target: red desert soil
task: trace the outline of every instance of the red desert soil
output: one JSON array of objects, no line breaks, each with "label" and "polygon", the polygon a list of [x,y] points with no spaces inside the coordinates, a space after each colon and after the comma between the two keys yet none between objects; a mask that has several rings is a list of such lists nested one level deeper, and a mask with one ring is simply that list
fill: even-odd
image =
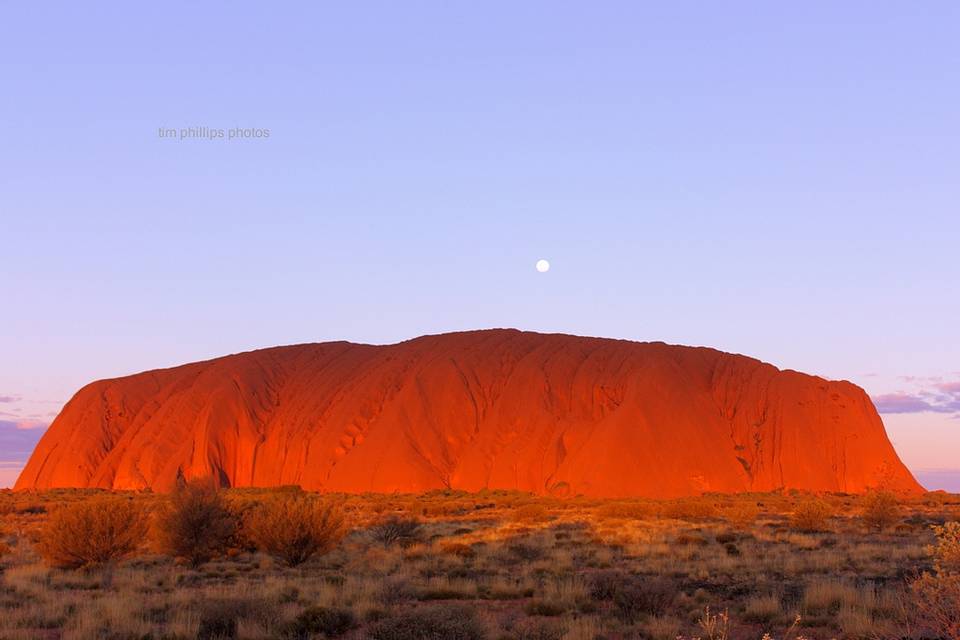
[{"label": "red desert soil", "polygon": [[89,487],[166,490],[181,472],[187,478],[213,475],[225,486],[301,485],[304,489],[349,492],[418,492],[433,489],[514,489],[559,495],[675,497],[706,492],[765,491],[779,489],[856,492],[879,486],[906,493],[922,490],[892,448],[877,412],[863,390],[847,381],[829,381],[712,349],[502,330],[431,335],[386,347],[337,342],[271,348],[89,384],[69,402],[40,441],[15,488]]}]

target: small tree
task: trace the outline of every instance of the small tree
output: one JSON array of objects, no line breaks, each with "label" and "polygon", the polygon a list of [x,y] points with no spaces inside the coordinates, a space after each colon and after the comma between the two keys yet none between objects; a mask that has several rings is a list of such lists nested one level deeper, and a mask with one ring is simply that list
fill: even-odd
[{"label": "small tree", "polygon": [[960,640],[960,522],[950,522],[943,526],[933,526],[937,539],[937,545],[928,549],[934,560],[934,573],[924,572],[912,585],[918,618],[938,636],[954,640]]},{"label": "small tree", "polygon": [[48,564],[62,568],[88,568],[113,562],[129,555],[139,547],[145,537],[148,527],[147,515],[140,506],[129,500],[120,498],[103,498],[82,501],[60,507],[53,512],[40,531],[36,549]]},{"label": "small tree", "polygon": [[280,560],[289,566],[296,566],[305,562],[314,556],[326,553],[333,549],[346,533],[343,516],[339,510],[331,504],[303,495],[285,495],[273,498],[251,512],[244,527],[247,534],[260,550]]},{"label": "small tree", "polygon": [[369,531],[373,540],[380,543],[385,547],[395,544],[405,547],[414,543],[420,539],[421,525],[418,520],[411,518],[403,518],[396,516],[391,516],[370,527]]},{"label": "small tree", "polygon": [[808,532],[820,532],[829,530],[828,523],[833,514],[833,511],[829,504],[819,499],[812,499],[800,503],[796,506],[791,518],[791,526],[798,530]]},{"label": "small tree", "polygon": [[867,494],[863,500],[863,510],[861,516],[866,528],[881,531],[894,524],[899,520],[899,507],[896,495],[883,491],[875,491]]},{"label": "small tree", "polygon": [[213,483],[206,481],[195,481],[179,485],[160,508],[155,521],[155,537],[158,548],[161,552],[186,559],[192,567],[196,567],[225,552],[228,544],[236,529],[236,521],[220,490]]}]

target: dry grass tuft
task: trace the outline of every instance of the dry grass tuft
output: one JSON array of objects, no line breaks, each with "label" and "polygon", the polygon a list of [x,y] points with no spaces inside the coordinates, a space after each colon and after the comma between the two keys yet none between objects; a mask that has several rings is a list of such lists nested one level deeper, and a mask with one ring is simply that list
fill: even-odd
[{"label": "dry grass tuft", "polygon": [[370,534],[373,540],[381,544],[386,548],[396,544],[402,547],[408,547],[420,541],[422,532],[422,525],[418,520],[411,518],[404,518],[394,515],[381,520],[369,529]]}]

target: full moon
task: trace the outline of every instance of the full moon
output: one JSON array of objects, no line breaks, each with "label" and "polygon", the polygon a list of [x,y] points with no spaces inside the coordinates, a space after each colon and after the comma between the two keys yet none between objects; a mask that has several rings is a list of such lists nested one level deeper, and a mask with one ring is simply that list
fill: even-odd
[{"label": "full moon", "polygon": [[543,273],[547,272],[550,268],[550,264],[546,259],[541,259],[536,262],[536,268],[538,272]]}]

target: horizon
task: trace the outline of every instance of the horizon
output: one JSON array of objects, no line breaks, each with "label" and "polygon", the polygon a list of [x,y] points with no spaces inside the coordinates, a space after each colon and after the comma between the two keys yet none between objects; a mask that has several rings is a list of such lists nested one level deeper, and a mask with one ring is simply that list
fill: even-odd
[{"label": "horizon", "polygon": [[944,1],[923,6],[813,3],[801,6],[610,3],[601,9],[553,4],[290,6],[281,11],[252,3],[146,6],[110,2],[93,7],[65,4],[43,15],[22,4],[0,8],[0,65],[11,99],[0,104],[5,137],[0,162],[6,312],[0,321],[0,486],[11,485],[37,439],[76,391],[89,382],[276,345],[343,340],[374,344],[483,326],[706,347],[749,356],[778,367],[856,384],[869,394],[901,459],[928,488],[960,491],[960,342],[956,338],[960,182],[954,141],[960,136],[960,46],[954,32],[960,6]]}]

